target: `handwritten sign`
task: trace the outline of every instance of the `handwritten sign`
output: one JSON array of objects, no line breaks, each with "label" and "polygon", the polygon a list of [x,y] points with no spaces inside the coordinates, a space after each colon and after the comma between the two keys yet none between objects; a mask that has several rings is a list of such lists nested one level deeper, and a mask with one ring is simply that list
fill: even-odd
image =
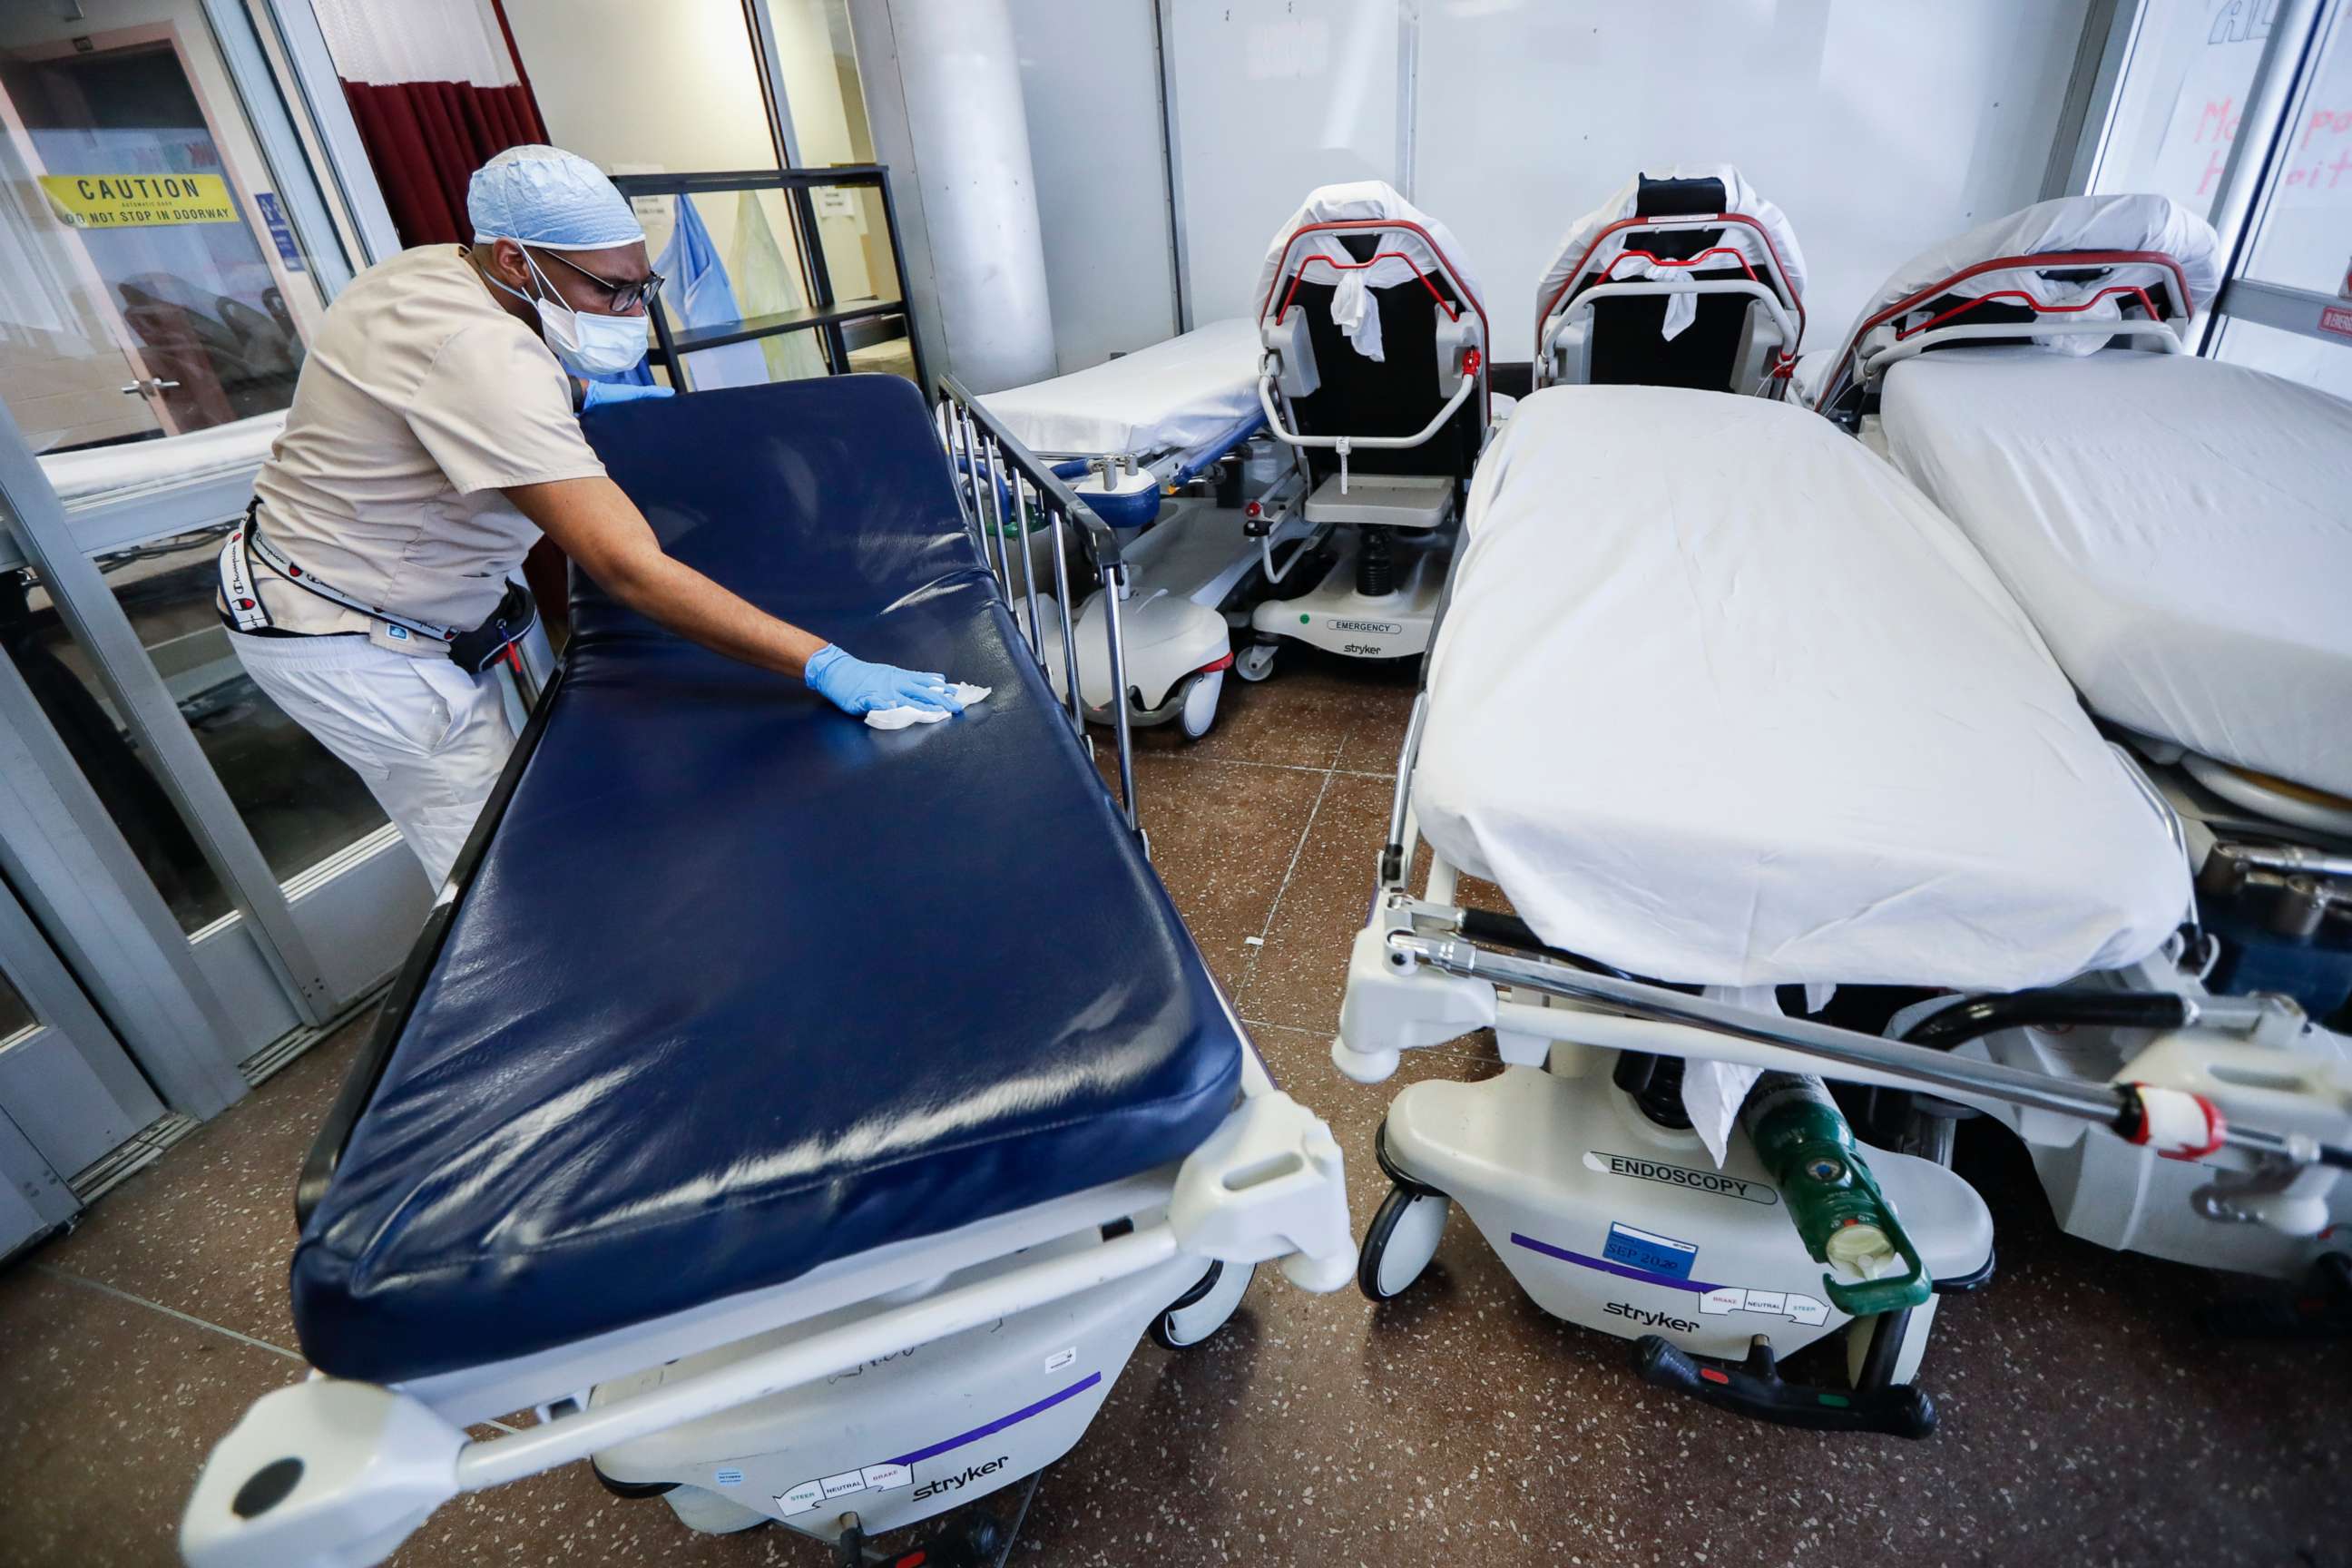
[{"label": "handwritten sign", "polygon": [[41,175],[38,181],[58,217],[67,225],[86,229],[108,229],[237,221],[237,213],[224,178],[209,174],[112,174],[109,175]]}]

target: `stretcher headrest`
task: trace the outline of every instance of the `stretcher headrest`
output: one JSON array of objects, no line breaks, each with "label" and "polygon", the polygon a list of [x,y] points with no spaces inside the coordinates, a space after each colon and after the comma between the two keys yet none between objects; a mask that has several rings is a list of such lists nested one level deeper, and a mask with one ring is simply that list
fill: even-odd
[{"label": "stretcher headrest", "polygon": [[1641,177],[1636,208],[1637,216],[1655,217],[1692,216],[1723,213],[1728,206],[1724,182],[1717,177],[1654,179]]}]

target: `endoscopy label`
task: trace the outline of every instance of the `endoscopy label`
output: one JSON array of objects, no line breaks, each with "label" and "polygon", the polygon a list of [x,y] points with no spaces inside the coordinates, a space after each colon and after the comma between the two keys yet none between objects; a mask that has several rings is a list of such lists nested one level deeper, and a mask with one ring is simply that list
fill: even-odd
[{"label": "endoscopy label", "polygon": [[1689,1279],[1698,1249],[1696,1245],[1612,1222],[1602,1252],[1604,1259],[1677,1279]]},{"label": "endoscopy label", "polygon": [[1692,1169],[1647,1159],[1594,1150],[1586,1152],[1582,1160],[1588,1169],[1606,1174],[1645,1181],[1768,1206],[1778,1205],[1779,1196],[1769,1184],[1733,1175],[1726,1172]]}]

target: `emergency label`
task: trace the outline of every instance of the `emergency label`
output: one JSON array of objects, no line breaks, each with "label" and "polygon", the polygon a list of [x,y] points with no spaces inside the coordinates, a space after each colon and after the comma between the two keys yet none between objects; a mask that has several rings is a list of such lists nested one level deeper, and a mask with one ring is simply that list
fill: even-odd
[{"label": "emergency label", "polygon": [[1602,1253],[1604,1259],[1677,1279],[1689,1279],[1698,1249],[1696,1245],[1645,1231],[1621,1223],[1612,1222]]},{"label": "emergency label", "polygon": [[92,229],[234,222],[238,216],[224,177],[215,174],[111,174],[108,175],[42,175],[38,181],[57,217],[71,226]]},{"label": "emergency label", "polygon": [[1691,1191],[1770,1206],[1778,1205],[1778,1194],[1769,1184],[1737,1176],[1725,1172],[1691,1169],[1648,1159],[1598,1151],[1588,1151],[1582,1158],[1587,1168],[1602,1173],[1655,1183]]}]

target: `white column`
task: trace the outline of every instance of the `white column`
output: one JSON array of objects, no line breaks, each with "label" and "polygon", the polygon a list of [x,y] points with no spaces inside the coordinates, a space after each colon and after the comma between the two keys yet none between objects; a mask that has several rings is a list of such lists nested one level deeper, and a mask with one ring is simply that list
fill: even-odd
[{"label": "white column", "polygon": [[1013,28],[1005,0],[852,0],[853,25],[877,158],[891,166],[914,300],[931,366],[949,370],[975,391],[990,391],[1052,376],[1056,372],[1042,236]]}]

